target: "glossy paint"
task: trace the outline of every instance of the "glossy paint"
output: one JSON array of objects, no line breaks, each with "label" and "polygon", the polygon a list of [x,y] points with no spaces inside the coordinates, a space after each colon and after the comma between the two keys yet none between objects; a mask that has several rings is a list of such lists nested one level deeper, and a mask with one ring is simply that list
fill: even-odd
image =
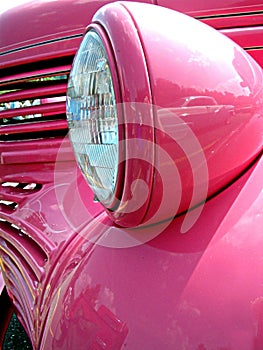
[{"label": "glossy paint", "polygon": [[186,3],[182,1],[159,0],[157,4],[181,12],[186,13],[224,33],[235,41],[242,47],[262,66],[263,64],[262,26],[263,20],[263,4],[261,0],[249,1],[234,1],[230,0],[222,1],[209,1],[211,2],[204,1],[200,2],[190,1]]},{"label": "glossy paint", "polygon": [[[252,159],[243,176],[240,175],[206,203],[199,218],[185,235],[180,232],[186,216],[182,215],[169,222],[139,230],[129,230],[116,227],[108,217],[99,203],[94,203],[92,193],[76,166],[68,139],[51,138],[0,143],[0,223],[1,259],[8,292],[19,318],[29,335],[35,349],[142,349],[183,349],[214,350],[231,349],[258,350],[263,348],[262,287],[262,171],[262,158]],[[5,35],[1,37],[1,53],[8,49],[0,59],[3,77],[13,71],[19,72],[21,63],[41,62],[58,57],[72,57],[81,39],[82,31],[89,23],[94,12],[101,6],[102,2],[38,1],[31,7],[25,6],[1,16],[1,35],[4,27]],[[170,1],[166,6],[180,5],[183,12],[197,12],[200,17],[217,13],[226,13],[225,9],[211,9],[211,2],[203,7],[200,2],[179,2]],[[136,94],[137,79],[142,77],[135,74],[131,77],[135,85],[122,87],[127,99],[130,91],[142,101],[142,94]],[[245,8],[238,5],[238,10],[259,11],[260,3],[245,1]],[[233,1],[226,1],[226,9],[231,8]],[[248,26],[247,15],[241,26]],[[224,28],[228,27],[229,19],[225,18]],[[258,17],[248,16],[252,23]],[[114,62],[118,69],[123,69],[118,62]],[[150,136],[149,130],[144,129],[145,135]],[[141,48],[137,52],[145,51],[146,46]],[[148,11],[143,17],[148,19]]]},{"label": "glossy paint", "polygon": [[[182,1],[173,2],[168,0],[158,0],[157,3],[158,5],[178,11],[191,14],[206,16],[216,17],[221,15],[236,14],[242,14],[254,12],[254,13],[262,11],[262,4],[261,0],[244,0],[246,1],[224,0],[219,2],[215,0],[209,1],[202,1],[198,2],[191,0],[186,2]],[[257,15],[256,18],[250,20],[252,21],[257,20]]]},{"label": "glossy paint", "polygon": [[[263,131],[263,89],[263,70],[241,48],[213,29],[189,17],[167,9],[145,4],[120,3],[107,5],[97,12],[93,21],[100,24],[108,34],[118,66],[119,77],[124,106],[124,124],[126,128],[127,148],[124,184],[124,193],[119,205],[114,211],[109,213],[119,225],[129,227],[160,222],[197,205],[223,188],[241,174],[262,149]],[[130,51],[138,56],[144,71],[138,77],[149,76],[149,84],[144,86],[136,85],[137,94],[130,93],[134,87],[133,77],[139,64],[130,65]],[[130,158],[139,159],[150,165],[146,170],[130,164]],[[154,168],[152,177],[146,179],[150,166]],[[143,209],[137,208],[140,196],[144,204]],[[127,125],[133,125],[133,132],[129,134]],[[148,191],[143,188],[142,182],[147,184]],[[147,157],[151,148],[154,155]],[[133,114],[129,112],[127,106],[131,106]],[[136,46],[131,50],[127,50],[130,45]],[[148,133],[141,134],[144,127]],[[149,13],[146,20],[143,13]],[[130,34],[139,31],[137,36]],[[139,169],[137,174],[134,169]]]},{"label": "glossy paint", "polygon": [[[81,1],[75,0],[71,1],[63,0],[54,0],[40,1],[36,0],[16,7],[1,14],[1,49],[3,52],[37,44],[48,41],[78,34],[82,35],[85,28],[98,8],[110,1]],[[22,10],[23,15],[20,14]],[[63,20],[58,20],[60,18]]]},{"label": "glossy paint", "polygon": [[[263,64],[263,26],[252,26],[254,27],[243,28],[229,29],[225,29],[220,32],[226,35],[247,51],[256,61],[262,68]],[[263,23],[263,18],[261,20]]]},{"label": "glossy paint", "polygon": [[[263,276],[262,255],[263,196],[261,179],[263,168],[262,158],[256,165],[226,190],[206,203],[203,212],[195,226],[185,234],[179,233],[183,217],[174,220],[162,234],[148,243],[129,248],[114,248],[105,246],[105,241],[114,240],[114,235],[119,232],[128,238],[130,230],[114,227],[106,217],[104,213],[85,227],[76,240],[68,249],[53,272],[56,282],[49,287],[53,292],[51,306],[47,316],[40,349],[87,349],[122,349],[163,349],[229,349],[260,350],[263,345],[262,322],[262,280]],[[97,236],[95,245],[93,235]],[[110,236],[109,226],[112,230]]]},{"label": "glossy paint", "polygon": [[[31,63],[41,59],[48,58],[50,59],[75,53],[85,29],[90,22],[94,14],[100,7],[109,2],[104,0],[87,1],[69,0],[56,0],[42,1],[36,0],[6,11],[0,15],[1,24],[0,51],[4,54],[0,56],[0,68],[14,66],[18,64]],[[26,47],[27,50],[26,55],[24,50]]]}]

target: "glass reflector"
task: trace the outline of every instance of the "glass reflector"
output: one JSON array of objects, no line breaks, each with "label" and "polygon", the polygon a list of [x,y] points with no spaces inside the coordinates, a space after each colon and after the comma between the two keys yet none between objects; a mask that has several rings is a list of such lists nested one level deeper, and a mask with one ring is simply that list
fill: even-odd
[{"label": "glass reflector", "polygon": [[67,101],[67,116],[71,140],[77,161],[81,169],[99,201],[104,203],[110,201],[115,191],[118,169],[118,122],[116,104],[112,77],[109,65],[109,60],[103,43],[99,35],[94,30],[90,30],[84,37],[74,61],[68,84]]}]

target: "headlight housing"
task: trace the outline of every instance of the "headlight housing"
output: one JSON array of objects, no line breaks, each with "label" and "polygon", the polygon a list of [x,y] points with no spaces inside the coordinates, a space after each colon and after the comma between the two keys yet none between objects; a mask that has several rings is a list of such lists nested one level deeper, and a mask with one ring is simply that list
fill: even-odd
[{"label": "headlight housing", "polygon": [[101,37],[95,30],[89,30],[85,36],[82,42],[75,59],[75,63],[71,72],[68,85],[67,102],[67,115],[70,131],[70,135],[76,158],[81,169],[98,200],[107,204],[111,203],[115,193],[118,170],[119,139],[117,107],[113,79],[110,67],[109,58]]},{"label": "headlight housing", "polygon": [[[148,4],[132,2],[116,2],[105,5],[95,14],[74,62],[69,84],[67,109],[71,138],[77,159],[83,173],[97,197],[113,220],[121,226],[130,227],[166,221],[178,214],[186,213],[185,217],[192,217],[186,228],[192,225],[197,216],[193,218],[189,209],[201,207],[205,200],[219,192],[241,174],[262,150],[263,126],[262,122],[263,80],[262,70],[252,58],[238,46],[219,32],[192,18],[172,10]],[[109,93],[110,124],[101,117],[105,111],[105,98],[101,97]],[[88,43],[95,41],[98,52],[94,55],[93,48],[86,50]],[[89,127],[97,129],[90,132]],[[96,74],[99,78],[93,79]]]},{"label": "headlight housing", "polygon": [[[122,23],[124,32],[129,34],[129,41],[120,34],[117,48],[110,39],[112,34],[97,22],[91,23],[87,28],[85,36],[75,57],[69,79],[67,97],[67,115],[70,137],[76,158],[84,176],[92,189],[96,197],[104,207],[110,217],[118,224],[128,227],[140,224],[147,211],[150,199],[153,174],[154,151],[153,147],[154,141],[152,100],[149,80],[144,53],[139,40],[138,33],[131,18],[127,21],[125,8],[117,17],[112,13],[116,25],[115,30],[119,30],[118,25]],[[140,133],[141,141],[138,141],[138,129]],[[142,187],[148,189],[142,194]],[[134,83],[130,84],[132,78]]]}]

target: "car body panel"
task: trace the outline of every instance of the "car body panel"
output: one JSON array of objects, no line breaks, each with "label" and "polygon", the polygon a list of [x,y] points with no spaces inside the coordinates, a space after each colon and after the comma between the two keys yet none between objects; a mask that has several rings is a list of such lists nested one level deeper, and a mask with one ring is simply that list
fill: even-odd
[{"label": "car body panel", "polygon": [[[261,158],[256,166],[221,194],[207,202],[197,224],[186,234],[180,234],[180,228],[183,218],[179,218],[170,224],[161,235],[147,243],[128,248],[115,248],[105,247],[105,242],[115,238],[106,234],[110,227],[102,224],[105,214],[85,227],[71,253],[65,255],[74,257],[71,261],[61,260],[61,264],[53,274],[60,276],[57,286],[51,289],[55,292],[46,321],[41,349],[86,348],[86,346],[96,349],[104,348],[117,349],[124,347],[128,349],[159,349],[164,346],[168,349],[217,349],[260,349],[263,345],[262,328],[262,282],[263,274],[262,255],[263,195],[261,181],[263,163]],[[129,234],[129,230],[111,227],[114,231],[122,230],[124,235]],[[87,334],[87,344],[79,341]],[[94,245],[93,233],[98,236]],[[114,337],[107,336],[112,332]]]},{"label": "car body panel", "polygon": [[231,38],[250,53],[253,58],[262,66],[263,64],[262,58],[263,44],[262,40],[263,36],[262,28],[263,18],[263,5],[261,0],[249,1],[216,1],[210,2],[204,1],[196,3],[195,1],[188,1],[187,4],[182,1],[171,2],[168,0],[160,0],[157,4],[162,6],[186,13],[219,30]]},{"label": "car body panel", "polygon": [[[65,92],[65,85],[74,56],[86,27],[94,14],[106,1],[62,1],[36,1],[1,14],[0,60],[1,76],[0,81],[1,89],[18,89],[0,97],[1,107],[4,101],[25,101],[32,92],[33,99],[40,98],[43,105],[26,107],[23,113],[33,115],[28,123],[18,124],[14,110],[3,109],[4,120],[9,118],[14,121],[0,126],[0,229],[1,263],[9,296],[24,327],[29,335],[34,349],[79,349],[83,348],[102,349],[162,349],[229,350],[233,349],[258,350],[263,348],[262,274],[262,232],[263,222],[262,171],[262,156],[254,153],[249,163],[235,174],[235,178],[205,203],[200,217],[187,233],[180,232],[185,219],[184,214],[161,224],[145,228],[143,232],[119,228],[109,219],[100,203],[94,202],[93,195],[78,168],[66,133],[65,106],[57,101]],[[158,1],[158,5],[184,12],[216,28],[237,42],[262,66],[262,3],[258,0],[235,2],[231,0],[222,2],[170,1]],[[19,90],[29,83],[32,77],[38,82],[43,78],[64,77],[62,86],[34,86],[28,90]],[[46,119],[38,123],[37,115],[42,113]]]},{"label": "car body panel", "polygon": [[[42,43],[46,43],[51,42],[59,38],[65,38],[83,34],[85,28],[97,10],[109,1],[102,0],[96,1],[81,1],[75,0],[69,1],[65,0],[55,1],[33,1],[13,8],[1,14],[1,39],[0,46],[2,52],[17,50],[23,47],[33,46],[37,44],[38,46]],[[23,14],[21,17],[21,10]]]},{"label": "car body panel", "polygon": [[[19,64],[31,63],[40,59],[46,58],[51,59],[57,57],[75,53],[81,41],[85,28],[91,20],[94,14],[100,7],[109,2],[104,0],[98,1],[70,1],[66,0],[54,1],[35,1],[16,7],[5,12],[0,15],[1,21],[0,49],[2,53],[0,57],[0,68],[10,67]],[[63,21],[58,19],[63,17]],[[25,49],[27,50],[26,56]]]},{"label": "car body panel", "polygon": [[[126,166],[124,174],[124,194],[121,198],[119,208],[126,207],[123,213],[116,208],[110,214],[120,226],[131,227],[140,224],[152,224],[185,211],[202,202],[206,196],[210,197],[222,189],[242,172],[261,151],[263,130],[261,110],[263,76],[261,67],[254,62],[241,48],[213,29],[189,17],[177,12],[151,5],[128,2],[108,5],[97,12],[93,20],[107,32],[116,61],[120,63],[117,67],[124,108],[124,123],[125,134],[131,146],[126,150],[126,165],[131,159],[144,159],[147,164],[153,164],[155,169],[151,178],[144,176],[151,171],[131,165],[132,171]],[[133,182],[138,179],[144,181],[150,190],[150,196],[138,184],[138,197],[143,197],[145,206],[142,220],[142,205],[139,210],[130,209],[128,198],[136,197],[136,187]],[[132,58],[136,66],[129,65],[129,46],[133,53],[137,52],[131,44],[135,43],[144,50],[139,59]],[[144,117],[140,135],[140,144],[132,146],[131,139],[140,125],[139,114]],[[178,108],[178,100],[190,97],[196,104]],[[218,107],[203,106],[204,102],[199,95],[215,100]],[[134,90],[133,76],[136,68],[143,66],[143,73],[138,70],[138,88]],[[150,86],[140,84],[146,70]],[[134,125],[135,131],[130,133],[126,125]],[[153,116],[146,110],[154,104]],[[137,102],[138,109],[133,104],[129,108],[130,99]],[[139,36],[131,36],[136,30]],[[148,156],[154,147],[153,156]],[[159,28],[154,24],[159,20]],[[143,15],[148,12],[148,19]],[[149,143],[154,146],[147,148]],[[167,180],[164,174],[169,174]],[[122,38],[118,33],[123,32]],[[144,129],[151,131],[147,134]],[[137,174],[134,169],[139,169]],[[247,146],[243,147],[245,141]],[[167,203],[162,207],[163,202]]]},{"label": "car body panel", "polygon": [[[183,1],[172,2],[168,0],[158,0],[157,3],[161,6],[173,9],[174,10],[195,15],[200,14],[200,16],[215,17],[215,18],[223,16],[227,18],[233,14],[235,14],[239,17],[242,17],[242,15],[250,15],[250,13],[256,14],[258,13],[260,14],[262,10],[262,4],[261,0],[247,0],[243,1],[225,0],[219,2],[215,0],[209,2],[203,1],[197,3],[193,0],[187,2],[187,4]],[[255,16],[254,20],[257,21],[257,16]]]}]

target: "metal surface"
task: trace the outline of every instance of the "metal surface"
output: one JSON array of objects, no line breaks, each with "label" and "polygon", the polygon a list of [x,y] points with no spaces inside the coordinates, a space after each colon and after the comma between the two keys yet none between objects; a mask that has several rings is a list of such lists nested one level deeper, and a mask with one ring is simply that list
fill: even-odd
[{"label": "metal surface", "polygon": [[[262,69],[239,47],[218,32],[189,17],[174,11],[145,4],[121,3],[107,5],[95,15],[94,22],[100,24],[108,34],[118,66],[118,70],[124,111],[123,124],[126,144],[125,169],[123,183],[123,193],[118,207],[108,214],[121,226],[131,227],[141,224],[152,224],[167,219],[192,208],[219,191],[241,174],[262,149],[263,125],[262,112],[263,90],[262,92],[263,76]],[[144,204],[137,210],[133,209],[138,203],[134,204],[133,197],[142,197]],[[138,85],[134,85],[133,77],[136,73],[136,69],[142,69],[139,74]],[[141,182],[146,183],[150,191],[144,193],[141,187]],[[148,78],[148,84],[141,84],[144,76]],[[131,57],[127,47],[132,47],[133,56]],[[130,59],[137,64],[130,66]],[[134,165],[134,159],[141,160]],[[164,199],[167,204],[162,206]],[[120,38],[119,32],[124,32]],[[148,17],[143,16],[147,11]],[[159,26],[154,25],[158,20]]]},{"label": "metal surface", "polygon": [[[106,349],[141,349],[175,349],[261,349],[263,345],[262,328],[262,243],[263,214],[262,209],[262,158],[258,165],[223,192],[206,203],[203,211],[196,225],[184,235],[179,232],[183,217],[173,221],[169,227],[154,240],[136,247],[119,249],[104,247],[105,240],[114,240],[114,234],[130,235],[131,231],[111,226],[112,230],[109,237],[109,227],[100,224],[105,220],[105,214],[85,227],[78,239],[69,249],[53,272],[58,281],[51,285],[54,294],[52,298],[51,309],[47,316],[41,349],[88,348],[101,349],[105,343]],[[93,234],[97,236],[96,244],[93,244]],[[109,335],[114,332],[115,338]]]},{"label": "metal surface", "polygon": [[[207,147],[207,158],[211,149],[208,140],[216,134],[221,140],[221,156],[213,161],[209,170],[210,179],[220,177],[215,182],[213,195],[204,205],[200,214],[198,207],[167,222],[137,230],[120,228],[114,225],[99,203],[94,203],[92,193],[76,166],[68,138],[64,138],[67,131],[63,104],[57,99],[65,95],[66,76],[62,83],[37,83],[31,79],[67,75],[84,29],[91,21],[93,15],[105,1],[37,1],[1,14],[0,63],[3,95],[0,95],[0,105],[32,99],[42,100],[38,106],[24,106],[25,114],[18,109],[2,108],[0,152],[0,219],[1,263],[8,292],[18,316],[30,337],[35,349],[188,349],[201,350],[221,349],[258,350],[263,348],[262,285],[263,281],[262,250],[263,205],[262,188],[262,158],[258,154],[262,148],[262,109],[255,113],[262,103],[255,93],[260,85],[260,71],[248,57],[239,52],[236,68],[229,64],[220,76],[224,98],[216,107],[210,99],[205,119],[204,133],[197,131]],[[109,29],[103,33],[124,51],[114,52],[118,59],[111,65],[117,67],[124,102],[132,120],[136,115],[130,106],[132,102],[146,103],[146,118],[139,124],[142,137],[171,151],[173,144],[160,133],[153,134],[155,116],[148,107],[153,103],[169,108],[177,73],[181,81],[179,92],[199,80],[198,86],[205,91],[210,89],[210,79],[217,79],[217,73],[203,74],[188,70],[176,60],[184,51],[169,60],[160,49],[171,48],[176,37],[169,38],[168,19],[158,13],[150,32],[147,28],[151,10],[134,10],[131,5],[128,16],[116,17],[116,30],[122,25],[130,32],[113,36]],[[218,2],[164,1],[158,3],[197,17],[217,28],[246,48],[258,62],[262,64],[262,4],[256,0],[239,3],[232,1]],[[129,183],[144,171],[144,181],[150,185],[146,204],[133,220],[135,224],[145,218],[149,205],[154,207],[147,215],[153,215],[159,207],[158,196],[162,188],[152,166],[139,160],[130,162],[128,171],[137,170],[129,179],[126,175],[126,198],[129,198]],[[224,109],[231,122],[219,132],[214,122],[222,105],[226,106],[228,83],[223,73],[239,75],[239,91],[247,91],[246,82],[251,89],[249,104],[242,105],[236,100],[233,107]],[[198,219],[185,234],[180,233],[188,213],[195,214]],[[191,124],[197,115],[200,122],[203,106],[192,106]],[[185,98],[177,113],[189,112],[189,99]],[[125,135],[133,137],[136,127],[126,125]],[[163,209],[163,215],[174,205],[174,198],[170,198]],[[137,140],[126,150],[132,155],[136,154]],[[216,58],[207,62],[212,67],[218,67],[222,61]],[[150,162],[155,159],[151,146],[146,149]],[[39,119],[31,118],[24,121],[18,117],[41,114]],[[184,46],[187,39],[187,29],[180,32]],[[127,34],[134,47],[128,47],[124,40]],[[190,95],[200,102],[200,91]],[[201,63],[200,55],[193,55],[193,61]],[[209,57],[216,45],[210,41]],[[176,70],[168,69],[176,63]],[[181,173],[185,182],[188,177]]]}]

